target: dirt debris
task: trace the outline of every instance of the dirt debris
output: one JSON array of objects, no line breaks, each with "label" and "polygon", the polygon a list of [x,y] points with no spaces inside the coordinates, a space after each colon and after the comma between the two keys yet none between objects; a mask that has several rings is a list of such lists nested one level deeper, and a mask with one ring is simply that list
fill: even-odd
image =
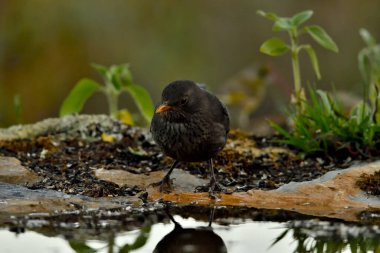
[{"label": "dirt debris", "polygon": [[[79,194],[94,197],[121,196],[133,196],[146,190],[134,184],[122,185],[99,179],[93,172],[100,169],[107,170],[121,170],[138,175],[149,176],[150,173],[167,169],[172,161],[162,153],[154,143],[147,129],[128,126],[104,116],[92,117],[84,115],[71,120],[74,124],[69,128],[68,119],[62,119],[64,127],[58,124],[57,119],[53,119],[54,125],[46,121],[48,127],[44,130],[39,122],[39,130],[28,138],[21,138],[9,129],[0,132],[0,136],[4,136],[4,131],[12,132],[14,137],[0,139],[0,156],[18,158],[23,166],[43,179],[39,182],[26,184],[29,189],[51,189],[70,194]],[[297,155],[297,152],[277,143],[273,143],[270,137],[260,137],[252,136],[237,130],[232,130],[226,147],[215,159],[215,166],[219,182],[226,187],[232,187],[235,192],[243,192],[254,189],[268,190],[277,188],[292,181],[298,182],[314,179],[339,166],[346,167],[351,163],[336,164],[330,160],[325,160],[321,157],[303,159]],[[203,179],[208,179],[207,163],[180,164],[179,168]],[[113,138],[104,138],[105,134]],[[81,118],[86,122],[81,125]],[[64,136],[65,131],[70,134]]]}]

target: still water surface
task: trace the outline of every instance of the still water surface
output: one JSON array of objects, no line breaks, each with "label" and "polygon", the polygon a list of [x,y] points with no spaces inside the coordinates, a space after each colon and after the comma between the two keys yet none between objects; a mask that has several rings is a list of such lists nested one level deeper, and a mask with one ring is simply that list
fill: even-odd
[{"label": "still water surface", "polygon": [[[199,230],[208,231],[207,238],[194,237],[197,241],[205,239],[209,243],[219,243],[223,243],[228,253],[258,252],[270,253],[305,252],[378,252],[380,243],[378,235],[368,237],[360,227],[347,227],[343,224],[335,224],[336,231],[329,235],[323,227],[330,224],[325,222],[320,231],[308,225],[307,227],[290,228],[288,223],[272,222],[258,222],[250,221],[245,223],[224,225],[214,223],[211,230],[208,223],[203,221],[197,221],[192,218],[186,219],[176,215],[174,219],[183,229],[194,232]],[[28,230],[17,234],[4,229],[0,231],[0,252],[9,253],[30,252],[49,253],[97,252],[101,253],[112,252],[126,252],[126,245],[136,245],[137,238],[142,234],[141,230],[134,230],[126,232],[117,233],[110,240],[98,239],[96,235],[92,235],[80,244],[69,243],[68,239],[61,235],[46,235]],[[141,253],[152,252],[163,238],[174,230],[175,226],[172,221],[171,223],[158,223],[153,225],[146,230],[147,240],[136,250],[131,247],[129,252]],[[362,247],[366,251],[359,251]],[[210,248],[206,251],[211,253]]]}]

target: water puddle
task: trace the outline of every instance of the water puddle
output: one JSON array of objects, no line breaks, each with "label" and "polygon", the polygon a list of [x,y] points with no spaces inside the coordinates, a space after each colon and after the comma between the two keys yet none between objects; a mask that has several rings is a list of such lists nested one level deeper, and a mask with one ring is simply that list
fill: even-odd
[{"label": "water puddle", "polygon": [[[145,244],[140,248],[130,251],[138,253],[152,252],[156,249],[159,252],[170,252],[165,251],[166,247],[177,247],[178,251],[173,252],[182,252],[180,249],[189,250],[184,252],[224,252],[240,252],[249,252],[253,249],[257,252],[293,252],[295,247],[292,238],[288,235],[275,245],[271,247],[275,237],[280,235],[285,231],[284,224],[273,222],[252,222],[244,224],[225,226],[217,224],[213,224],[213,230],[203,229],[210,233],[196,233],[203,230],[200,227],[208,226],[207,222],[203,222],[197,221],[191,218],[185,219],[175,215],[176,222],[178,221],[188,233],[186,233],[187,239],[191,242],[192,239],[196,240],[197,236],[204,236],[202,241],[193,241],[192,244],[181,245],[177,242],[173,241],[173,245],[157,246],[164,236],[173,232],[175,225],[171,224],[158,223],[150,227],[147,234],[148,238]],[[128,245],[132,246],[141,234],[141,230],[134,230],[127,232],[118,233],[107,241],[96,236],[91,239],[75,243],[65,239],[61,236],[51,237],[46,236],[33,231],[29,231],[16,235],[14,232],[4,231],[0,231],[0,252],[54,252],[58,253],[75,252],[85,252],[85,249],[92,249],[96,252],[119,252]],[[215,249],[215,246],[220,246],[220,251],[210,251],[209,243],[214,241],[220,245],[211,244]],[[113,244],[113,251],[109,250]]]},{"label": "water puddle", "polygon": [[[42,213],[23,216],[14,216],[4,220],[0,230],[0,252],[47,252],[62,253],[83,252],[134,252],[138,253],[149,252],[228,252],[232,253],[253,252],[281,253],[294,252],[380,252],[380,227],[376,225],[363,225],[355,223],[344,223],[338,220],[318,219],[293,213],[276,210],[263,210],[248,208],[231,208],[219,207],[215,208],[183,207],[170,207],[165,206],[161,208],[132,210],[125,209],[111,210],[92,210],[63,213],[52,215]],[[365,217],[377,217],[376,214],[364,213]]]}]

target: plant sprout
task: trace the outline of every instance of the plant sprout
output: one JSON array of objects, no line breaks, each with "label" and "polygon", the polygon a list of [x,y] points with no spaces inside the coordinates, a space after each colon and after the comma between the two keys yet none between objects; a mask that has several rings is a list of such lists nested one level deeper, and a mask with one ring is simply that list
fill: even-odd
[{"label": "plant sprout", "polygon": [[313,11],[309,10],[298,13],[291,17],[279,17],[274,13],[259,10],[257,14],[275,22],[274,23],[272,30],[276,32],[285,31],[289,34],[290,40],[290,44],[285,43],[283,40],[277,37],[270,38],[263,43],[260,48],[260,52],[273,56],[277,56],[282,55],[290,51],[291,55],[294,81],[294,96],[292,100],[297,106],[297,108],[302,110],[302,105],[301,101],[305,101],[305,96],[304,91],[301,85],[301,79],[299,59],[299,54],[301,50],[305,50],[310,58],[314,71],[319,80],[321,77],[317,56],[312,46],[308,44],[300,44],[300,36],[305,33],[310,35],[314,41],[323,47],[334,52],[338,52],[338,47],[322,27],[316,25],[300,26],[312,17]]},{"label": "plant sprout", "polygon": [[131,114],[127,109],[119,110],[118,105],[118,99],[121,93],[124,92],[128,92],[136,104],[140,112],[147,122],[150,122],[153,115],[154,107],[149,93],[141,86],[134,83],[132,77],[128,64],[118,65],[114,65],[108,68],[94,63],[93,66],[103,77],[105,85],[102,85],[93,80],[86,78],[81,79],[74,87],[64,101],[60,109],[60,116],[64,116],[69,114],[78,113],[81,111],[86,101],[97,91],[103,92],[106,96],[108,104],[109,114],[111,116],[120,119],[126,123],[133,124],[133,120]]}]

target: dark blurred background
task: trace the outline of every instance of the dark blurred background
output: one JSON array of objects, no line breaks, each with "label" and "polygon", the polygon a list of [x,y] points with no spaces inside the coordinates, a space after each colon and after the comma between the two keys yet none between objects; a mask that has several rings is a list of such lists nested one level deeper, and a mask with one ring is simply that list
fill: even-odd
[{"label": "dark blurred background", "polygon": [[[318,24],[325,28],[338,45],[340,52],[336,54],[325,50],[314,43],[321,66],[322,80],[316,81],[309,60],[302,53],[301,66],[303,84],[312,83],[321,88],[331,90],[333,85],[336,90],[353,93],[349,97],[360,97],[362,90],[361,78],[357,66],[357,54],[364,45],[358,33],[361,27],[367,28],[376,38],[380,39],[380,1],[316,0],[303,1],[289,0],[283,1],[269,0],[265,1],[253,0],[205,0],[182,1],[175,0],[157,1],[125,0],[74,0],[58,1],[36,0],[0,0],[0,126],[5,127],[18,122],[14,112],[14,95],[20,95],[23,123],[31,123],[45,118],[58,116],[59,106],[72,87],[82,76],[102,81],[89,64],[96,63],[105,65],[130,63],[135,82],[144,86],[151,93],[155,103],[159,100],[161,89],[169,82],[176,79],[190,79],[207,84],[210,89],[227,100],[229,92],[235,92],[242,87],[243,94],[253,96],[244,100],[247,105],[239,104],[243,109],[232,109],[235,125],[250,130],[256,128],[251,120],[275,117],[289,101],[293,81],[289,55],[274,58],[259,53],[259,46],[265,40],[273,36],[287,38],[285,33],[272,33],[270,21],[256,15],[256,10],[272,11],[286,17],[307,9],[314,10],[314,17],[306,24]],[[86,104],[84,113],[107,113],[106,102],[102,94],[97,94]],[[122,97],[121,107],[135,108],[133,103],[127,95]],[[251,91],[244,90],[247,82],[253,83]],[[243,111],[249,116],[235,116]]]}]

